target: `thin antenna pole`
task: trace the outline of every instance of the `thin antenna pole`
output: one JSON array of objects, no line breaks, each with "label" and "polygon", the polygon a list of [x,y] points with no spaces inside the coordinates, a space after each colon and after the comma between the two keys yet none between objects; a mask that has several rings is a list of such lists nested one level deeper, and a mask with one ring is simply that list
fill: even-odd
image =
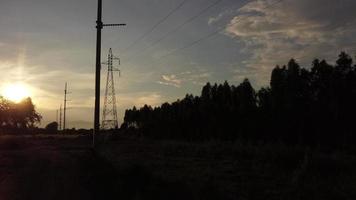
[{"label": "thin antenna pole", "polygon": [[66,111],[67,97],[67,82],[65,83],[64,98],[64,106],[63,121],[63,130],[67,129],[66,128]]},{"label": "thin antenna pole", "polygon": [[60,106],[59,119],[59,130],[62,130],[62,103]]},{"label": "thin antenna pole", "polygon": [[96,60],[95,81],[95,98],[94,119],[94,126],[92,142],[93,147],[95,147],[95,134],[99,133],[100,125],[100,80],[101,60],[101,32],[104,26],[109,26],[107,27],[116,26],[124,26],[127,24],[103,24],[102,19],[102,0],[98,0],[97,20],[96,23],[97,34],[96,47]]},{"label": "thin antenna pole", "polygon": [[58,122],[59,124],[58,119],[59,110],[57,108],[56,113],[56,117],[57,129],[58,131]]}]

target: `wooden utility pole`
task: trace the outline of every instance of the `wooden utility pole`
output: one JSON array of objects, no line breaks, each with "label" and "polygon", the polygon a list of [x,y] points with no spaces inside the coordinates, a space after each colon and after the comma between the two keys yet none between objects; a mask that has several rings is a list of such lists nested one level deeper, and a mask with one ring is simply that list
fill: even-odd
[{"label": "wooden utility pole", "polygon": [[101,31],[103,27],[102,16],[102,0],[98,0],[98,4],[97,19],[96,24],[97,22],[97,27],[96,25],[97,31],[96,52],[96,61],[95,82],[95,101],[94,122],[93,143],[93,147],[95,144],[95,135],[99,130],[100,126],[99,122],[100,118],[100,80],[101,60]]},{"label": "wooden utility pole", "polygon": [[104,26],[124,26],[127,24],[103,24],[102,19],[102,0],[98,0],[98,7],[97,16],[96,27],[97,31],[96,52],[96,60],[95,81],[95,98],[94,119],[94,123],[93,138],[92,142],[93,148],[95,145],[95,134],[99,133],[100,125],[100,80],[101,60],[101,32]]}]

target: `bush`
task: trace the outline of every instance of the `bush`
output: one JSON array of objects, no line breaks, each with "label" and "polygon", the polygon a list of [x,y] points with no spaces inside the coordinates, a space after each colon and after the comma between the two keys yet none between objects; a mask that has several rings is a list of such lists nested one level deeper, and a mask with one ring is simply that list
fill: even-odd
[{"label": "bush", "polygon": [[58,130],[58,123],[56,122],[52,122],[48,124],[47,124],[45,128],[45,129],[48,134],[56,133]]}]

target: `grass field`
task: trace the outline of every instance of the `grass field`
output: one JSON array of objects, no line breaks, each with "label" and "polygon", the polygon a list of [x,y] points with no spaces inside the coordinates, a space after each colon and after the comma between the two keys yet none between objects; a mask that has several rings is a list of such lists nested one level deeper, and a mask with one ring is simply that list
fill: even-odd
[{"label": "grass field", "polygon": [[194,143],[171,141],[159,141],[118,137],[102,140],[94,152],[90,147],[91,142],[89,137],[59,136],[0,136],[0,200],[25,199],[356,199],[356,156],[351,153],[323,153],[319,151],[298,147],[290,147],[279,144],[269,144],[254,145],[235,142],[214,142]]}]

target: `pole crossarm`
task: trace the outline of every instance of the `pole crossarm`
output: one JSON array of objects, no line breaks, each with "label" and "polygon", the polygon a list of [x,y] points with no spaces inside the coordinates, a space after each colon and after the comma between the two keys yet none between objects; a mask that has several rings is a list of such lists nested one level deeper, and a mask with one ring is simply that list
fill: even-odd
[{"label": "pole crossarm", "polygon": [[108,27],[121,26],[126,26],[126,24],[122,23],[124,24],[102,24],[103,27]]}]

